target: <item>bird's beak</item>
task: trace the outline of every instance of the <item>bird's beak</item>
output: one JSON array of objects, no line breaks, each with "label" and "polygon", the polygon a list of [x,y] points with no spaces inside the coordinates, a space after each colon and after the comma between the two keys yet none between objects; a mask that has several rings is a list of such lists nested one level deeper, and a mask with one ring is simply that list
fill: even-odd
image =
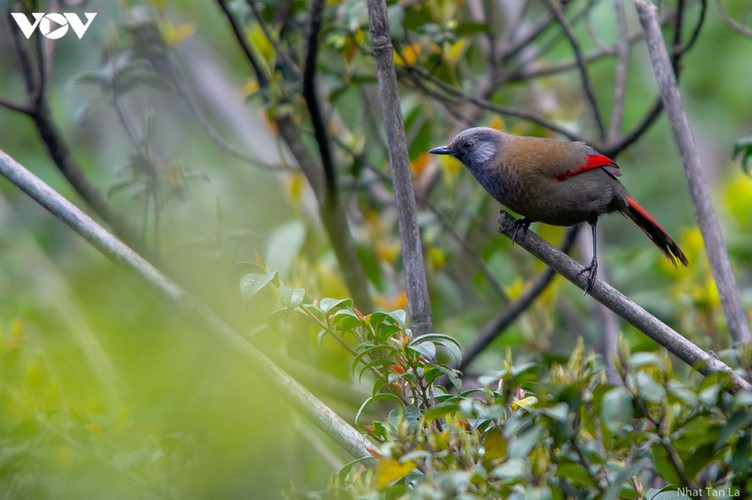
[{"label": "bird's beak", "polygon": [[441,146],[429,150],[429,153],[439,155],[450,155],[452,154],[452,150],[446,146]]}]

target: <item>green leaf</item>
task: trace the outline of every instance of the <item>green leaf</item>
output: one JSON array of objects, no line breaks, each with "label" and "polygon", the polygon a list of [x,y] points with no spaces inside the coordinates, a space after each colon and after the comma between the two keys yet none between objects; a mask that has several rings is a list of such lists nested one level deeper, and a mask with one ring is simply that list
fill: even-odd
[{"label": "green leaf", "polygon": [[577,486],[584,487],[592,487],[596,485],[587,471],[581,464],[575,463],[565,463],[558,465],[556,472],[557,476],[567,479]]},{"label": "green leaf", "polygon": [[632,396],[626,388],[619,386],[612,389],[604,395],[601,405],[601,416],[604,424],[610,432],[615,433],[626,430],[625,426],[630,423],[633,417],[633,413]]},{"label": "green leaf", "polygon": [[423,417],[424,421],[429,422],[433,421],[446,416],[447,415],[456,413],[459,409],[459,404],[455,402],[449,402],[435,405],[424,412]]},{"label": "green leaf", "polygon": [[359,420],[362,414],[367,408],[369,406],[375,402],[380,401],[390,400],[397,401],[401,406],[402,402],[396,395],[389,393],[380,393],[370,397],[365,400],[356,413],[354,420],[355,424],[359,426]]},{"label": "green leaf", "polygon": [[461,349],[457,340],[447,335],[435,333],[428,333],[414,339],[411,343],[430,341],[447,349],[453,357],[456,364],[459,365],[462,360],[462,356]]},{"label": "green leaf", "polygon": [[665,362],[656,352],[637,352],[630,356],[628,361],[628,365],[633,368],[639,368],[649,366],[658,367],[665,371]]},{"label": "green leaf", "polygon": [[243,276],[240,281],[240,290],[241,296],[245,301],[249,301],[268,285],[276,280],[277,276],[276,271],[264,274],[251,273]]},{"label": "green leaf", "polygon": [[708,444],[695,449],[697,450],[689,456],[683,459],[684,463],[684,472],[688,479],[693,480],[701,470],[716,457],[716,453],[714,451],[714,445]]},{"label": "green leaf", "polygon": [[748,428],[752,422],[752,412],[743,410],[735,411],[728,420],[726,424],[722,429],[716,445],[716,449],[719,449],[726,444],[728,439],[739,431],[744,428]]},{"label": "green leaf", "polygon": [[653,461],[656,469],[663,479],[667,482],[674,484],[681,484],[681,479],[670,459],[668,453],[664,447],[657,442],[652,448]]},{"label": "green leaf", "polygon": [[512,457],[528,457],[531,451],[541,440],[545,430],[541,426],[536,425],[529,430],[517,436],[515,439],[511,440],[509,447],[509,455]]},{"label": "green leaf", "polygon": [[283,284],[279,286],[280,302],[282,306],[290,310],[295,309],[303,302],[305,295],[305,288],[292,288]]},{"label": "green leaf", "polygon": [[282,277],[287,277],[294,262],[304,244],[306,231],[305,224],[300,220],[292,220],[276,227],[273,232],[269,235],[265,259],[268,268],[277,270]]},{"label": "green leaf", "polygon": [[506,483],[514,483],[519,482],[526,478],[528,470],[526,461],[520,458],[511,458],[504,463],[494,468],[491,474],[492,477],[499,479]]},{"label": "green leaf", "polygon": [[738,139],[734,144],[733,151],[733,157],[741,156],[742,167],[744,172],[748,175],[750,175],[750,170],[752,167],[752,136],[749,136]]},{"label": "green leaf", "polygon": [[436,348],[434,344],[430,342],[423,342],[419,343],[414,343],[408,344],[407,348],[416,352],[426,357],[431,361],[435,361],[436,355]]},{"label": "green leaf", "polygon": [[750,431],[743,434],[737,442],[730,464],[731,469],[736,471],[740,474],[748,473],[750,469]]},{"label": "green leaf", "polygon": [[352,308],[353,304],[352,299],[348,298],[339,299],[331,298],[322,298],[319,303],[319,308],[327,315],[332,314],[340,309],[347,308]]},{"label": "green leaf", "polygon": [[658,384],[648,373],[642,372],[638,372],[635,376],[636,382],[640,397],[651,403],[661,403],[665,399],[666,393],[664,387]]},{"label": "green leaf", "polygon": [[341,309],[332,316],[332,321],[335,326],[343,330],[349,330],[361,326],[363,322],[354,311],[347,309]]},{"label": "green leaf", "polygon": [[[540,413],[549,417],[558,422],[566,422],[567,420],[569,409],[569,405],[563,402],[561,402],[549,408],[544,408],[540,409]],[[518,403],[519,405],[524,407],[520,400]]]}]

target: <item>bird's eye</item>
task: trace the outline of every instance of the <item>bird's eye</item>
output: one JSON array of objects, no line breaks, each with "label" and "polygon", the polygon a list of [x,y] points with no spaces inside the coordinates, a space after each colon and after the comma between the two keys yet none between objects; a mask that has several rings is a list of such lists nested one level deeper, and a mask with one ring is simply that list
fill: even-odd
[{"label": "bird's eye", "polygon": [[462,148],[462,149],[466,151],[470,151],[475,147],[475,143],[472,141],[467,141],[463,143]]}]

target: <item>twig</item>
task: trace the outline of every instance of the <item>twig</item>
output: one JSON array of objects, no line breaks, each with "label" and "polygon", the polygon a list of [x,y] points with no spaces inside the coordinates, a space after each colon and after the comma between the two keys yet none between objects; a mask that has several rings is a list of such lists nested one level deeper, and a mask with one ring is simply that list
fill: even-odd
[{"label": "twig", "polygon": [[73,229],[101,252],[136,275],[159,296],[172,303],[179,312],[202,327],[207,334],[213,335],[232,351],[245,355],[250,361],[248,365],[258,370],[258,374],[274,385],[280,395],[355,458],[367,457],[371,446],[361,434],[288,375],[208,307],[163,275],[158,270],[88,216],[5,153],[0,150],[0,173],[42,206]]},{"label": "twig", "polygon": [[752,38],[752,29],[738,22],[733,19],[722,5],[720,0],[715,0],[714,4],[719,15],[724,22],[728,26],[733,30],[738,33],[746,37]]},{"label": "twig", "polygon": [[721,303],[725,314],[730,335],[735,343],[749,343],[752,339],[750,328],[741,300],[721,230],[714,211],[688,120],[681,101],[681,96],[657,20],[656,7],[645,0],[635,0],[638,16],[645,31],[648,50],[659,87],[663,104],[666,109],[679,153],[695,210],[696,217],[704,240],[713,276],[719,291]]},{"label": "twig", "polygon": [[405,281],[408,299],[408,309],[412,326],[416,334],[429,333],[432,327],[431,307],[427,284],[419,229],[417,219],[416,201],[411,179],[403,119],[401,114],[397,83],[393,60],[393,47],[390,34],[385,0],[367,0],[371,44],[376,62],[382,110],[389,149],[389,159],[392,172],[400,238],[402,246],[402,251]]},{"label": "twig", "polygon": [[[737,374],[726,364],[704,351],[617,290],[597,278],[588,294],[614,312],[703,375],[719,372],[727,374],[732,384],[727,390],[733,392],[743,389],[752,389],[752,385]],[[583,290],[587,286],[588,277],[584,267],[536,235],[531,230],[521,237],[517,235],[516,243]],[[514,218],[502,209],[499,219],[499,231],[511,238],[514,231]]]},{"label": "twig", "polygon": [[469,243],[455,228],[450,220],[435,205],[425,198],[419,196],[418,201],[434,214],[443,228],[458,242],[467,253],[476,263],[478,267],[486,278],[491,287],[505,303],[511,302],[511,300],[482,258]]},{"label": "twig", "polygon": [[[30,54],[20,37],[17,29],[11,28],[11,32],[27,91],[27,104],[23,106],[16,106],[16,110],[24,113],[32,119],[41,139],[56,167],[85,203],[97,216],[102,218],[118,235],[142,252],[148,252],[146,244],[136,230],[124,216],[117,211],[88,179],[78,165],[72,158],[67,144],[52,118],[47,99],[45,84],[46,79],[42,52],[40,48],[37,57],[36,71]],[[37,40],[38,46],[43,42]]]},{"label": "twig", "polygon": [[[528,309],[552,281],[556,274],[553,268],[546,268],[524,292],[515,300],[508,305],[500,315],[490,321],[483,329],[470,346],[463,351],[463,357],[459,369],[463,371],[498,337],[523,313]],[[570,251],[578,233],[578,227],[574,227],[567,232],[560,250],[566,254]]]},{"label": "twig", "polygon": [[606,139],[606,129],[602,118],[593,86],[587,71],[587,63],[585,59],[579,43],[576,38],[571,26],[564,15],[559,4],[553,0],[545,0],[553,15],[559,23],[571,46],[576,58],[585,96],[590,106],[599,134],[601,142]]},{"label": "twig", "polygon": [[[300,129],[289,114],[281,114],[274,118],[279,133],[303,172],[317,200],[320,219],[331,244],[350,294],[357,306],[371,311],[374,307],[364,270],[355,250],[355,245],[344,210],[332,210],[327,207],[325,185],[321,175],[321,171],[302,140]],[[256,58],[251,47],[240,26],[224,0],[216,0],[232,28],[233,34],[254,71],[261,90],[262,97],[267,104],[271,101],[270,82]]]},{"label": "twig", "polygon": [[618,38],[616,46],[617,64],[615,75],[612,112],[606,141],[609,142],[616,140],[622,127],[625,105],[627,72],[629,59],[629,45],[626,14],[623,0],[614,0]]},{"label": "twig", "polygon": [[[700,32],[705,20],[707,9],[707,0],[701,0],[701,10],[689,40],[683,45],[681,45],[684,7],[683,0],[679,4],[675,19],[671,55],[671,62],[674,73],[678,81],[681,71],[680,63],[682,56],[692,48],[698,39]],[[598,149],[608,156],[614,158],[640,138],[645,133],[661,114],[663,107],[661,99],[657,98],[650,110],[645,114],[638,124],[620,138],[615,144],[611,144]]]}]

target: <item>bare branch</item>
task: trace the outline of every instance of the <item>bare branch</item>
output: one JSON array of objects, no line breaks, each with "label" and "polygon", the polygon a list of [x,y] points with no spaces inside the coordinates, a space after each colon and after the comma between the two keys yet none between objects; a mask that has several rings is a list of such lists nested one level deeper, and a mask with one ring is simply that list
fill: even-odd
[{"label": "bare branch", "polygon": [[249,360],[248,366],[258,370],[258,374],[276,387],[278,393],[340,446],[355,458],[372,456],[367,452],[373,446],[355,429],[275,364],[245,338],[205,305],[162,274],[158,270],[63,197],[2,151],[0,151],[0,173],[42,206],[70,227],[106,256],[137,276],[159,296],[173,304],[187,319],[202,327],[203,331],[216,337],[233,352],[246,356]]},{"label": "bare branch", "polygon": [[[355,250],[355,245],[348,223],[345,211],[341,209],[332,209],[327,199],[327,189],[321,174],[321,170],[303,142],[300,129],[289,114],[274,116],[275,123],[282,138],[296,160],[312,189],[318,203],[319,216],[335,254],[350,294],[357,306],[367,310],[373,310],[373,303],[363,268]],[[232,28],[235,37],[254,71],[265,102],[270,102],[270,82],[256,58],[240,26],[224,0],[216,0]]]},{"label": "bare branch", "polygon": [[719,293],[731,337],[737,343],[747,343],[752,341],[749,324],[741,300],[719,223],[715,214],[688,120],[682,104],[680,92],[663,39],[657,19],[656,7],[645,0],[634,0],[640,21],[646,33],[646,40],[649,53],[659,87],[663,104],[666,109],[679,153],[695,210],[696,217],[704,240],[710,265]]},{"label": "bare branch", "polygon": [[564,15],[559,4],[553,0],[546,0],[546,3],[567,37],[575,55],[582,81],[585,96],[590,106],[599,134],[601,142],[606,139],[606,130],[599,108],[596,95],[587,71],[587,63],[584,57],[582,50],[570,24]]},{"label": "bare branch", "polygon": [[415,195],[412,184],[403,119],[401,112],[392,52],[393,45],[390,34],[385,0],[368,0],[367,4],[371,42],[376,62],[383,117],[389,148],[389,156],[393,180],[400,238],[402,245],[404,273],[408,300],[408,308],[412,326],[417,334],[428,333],[432,330],[431,307],[427,284],[422,251],[422,244],[417,219]]},{"label": "bare branch", "polygon": [[[727,365],[700,348],[614,288],[597,278],[588,294],[614,312],[703,375],[719,372],[726,374],[733,385],[727,389],[732,392],[744,389],[751,390],[752,384],[742,378]],[[516,243],[584,291],[587,284],[588,277],[583,266],[536,235],[531,230],[521,237],[517,234]],[[502,209],[499,219],[499,231],[511,238],[514,231],[514,218]]]},{"label": "bare branch", "polygon": [[[555,270],[547,267],[520,296],[506,307],[502,313],[487,324],[475,339],[471,345],[464,349],[462,362],[459,368],[463,371],[497,338],[533,304],[553,280],[556,274]],[[560,250],[566,254],[570,251],[578,233],[579,226],[568,229]]]},{"label": "bare branch", "polygon": [[715,0],[714,4],[719,15],[726,25],[739,34],[743,35],[743,36],[752,38],[752,29],[734,20],[723,6],[720,0]]},{"label": "bare branch", "polygon": [[614,86],[612,114],[606,140],[608,142],[614,141],[618,136],[622,126],[625,105],[627,72],[629,59],[629,42],[628,38],[626,13],[623,0],[614,0],[618,38],[616,45],[617,63]]},{"label": "bare branch", "polygon": [[336,173],[326,129],[316,91],[316,60],[318,52],[318,37],[322,22],[322,16],[324,4],[324,0],[312,0],[309,15],[309,22],[307,30],[307,48],[304,66],[302,93],[308,109],[324,172],[325,186],[324,201],[328,209],[333,210],[339,209],[337,199]]}]

